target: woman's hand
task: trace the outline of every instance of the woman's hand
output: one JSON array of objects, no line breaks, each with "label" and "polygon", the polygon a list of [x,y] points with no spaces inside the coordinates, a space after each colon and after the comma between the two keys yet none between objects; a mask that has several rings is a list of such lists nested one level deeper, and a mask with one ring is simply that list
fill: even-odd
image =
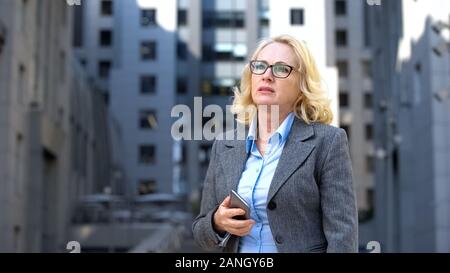
[{"label": "woman's hand", "polygon": [[227,232],[239,236],[245,236],[249,234],[252,227],[255,223],[255,221],[251,219],[243,220],[239,220],[233,219],[233,217],[246,214],[244,210],[239,208],[230,208],[231,202],[230,196],[227,196],[220,205],[213,217],[213,226],[217,233],[222,233]]}]

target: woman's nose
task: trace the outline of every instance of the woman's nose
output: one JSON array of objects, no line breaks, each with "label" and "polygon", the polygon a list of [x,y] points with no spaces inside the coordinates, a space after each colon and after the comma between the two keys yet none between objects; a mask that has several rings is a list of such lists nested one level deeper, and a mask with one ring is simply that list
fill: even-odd
[{"label": "woman's nose", "polygon": [[262,76],[264,80],[268,80],[273,81],[274,76],[273,75],[271,67],[268,67],[267,69]]}]

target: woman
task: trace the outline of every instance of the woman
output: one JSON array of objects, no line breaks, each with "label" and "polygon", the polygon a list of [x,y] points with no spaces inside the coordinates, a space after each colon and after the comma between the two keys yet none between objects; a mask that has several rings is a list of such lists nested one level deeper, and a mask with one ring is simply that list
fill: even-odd
[{"label": "woman", "polygon": [[[200,212],[192,225],[195,240],[206,250],[232,252],[357,252],[358,238],[357,213],[347,138],[344,130],[328,125],[332,119],[330,103],[321,87],[320,78],[314,59],[305,44],[290,36],[284,35],[262,42],[255,51],[249,64],[244,67],[240,89],[236,91],[233,106],[234,113],[238,114],[238,121],[250,126],[246,140],[215,140],[211,152],[211,159],[204,183]],[[229,194],[232,189],[238,192],[250,206],[251,219],[238,220],[233,218],[244,213],[244,209],[231,208]],[[252,106],[257,110],[242,118],[242,112]]]}]

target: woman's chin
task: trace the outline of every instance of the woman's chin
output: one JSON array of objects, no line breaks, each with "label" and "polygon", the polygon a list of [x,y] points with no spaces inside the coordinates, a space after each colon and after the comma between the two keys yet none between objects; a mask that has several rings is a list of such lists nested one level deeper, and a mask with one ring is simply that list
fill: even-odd
[{"label": "woman's chin", "polygon": [[256,105],[274,105],[278,104],[274,97],[268,96],[263,96],[259,95],[253,100]]},{"label": "woman's chin", "polygon": [[268,99],[267,100],[265,99],[258,99],[260,100],[256,100],[255,103],[257,105],[278,105],[278,103],[276,101]]}]

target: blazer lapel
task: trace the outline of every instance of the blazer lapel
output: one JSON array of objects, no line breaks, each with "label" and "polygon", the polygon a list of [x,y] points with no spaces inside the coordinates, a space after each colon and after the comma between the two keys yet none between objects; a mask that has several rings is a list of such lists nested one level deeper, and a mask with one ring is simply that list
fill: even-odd
[{"label": "blazer lapel", "polygon": [[315,147],[315,145],[305,141],[314,135],[314,130],[312,125],[308,125],[302,120],[296,118],[292,126],[291,131],[286,142],[281,155],[270,186],[267,201],[271,200],[272,198],[280,188],[287,180],[300,166],[306,159]]},{"label": "blazer lapel", "polygon": [[224,171],[227,175],[226,182],[227,180],[227,188],[231,190],[232,189],[237,190],[237,186],[242,173],[244,169],[244,165],[246,161],[247,157],[245,146],[245,140],[234,140],[232,141],[228,141],[224,144],[230,149],[220,154],[219,160],[222,167]]}]

